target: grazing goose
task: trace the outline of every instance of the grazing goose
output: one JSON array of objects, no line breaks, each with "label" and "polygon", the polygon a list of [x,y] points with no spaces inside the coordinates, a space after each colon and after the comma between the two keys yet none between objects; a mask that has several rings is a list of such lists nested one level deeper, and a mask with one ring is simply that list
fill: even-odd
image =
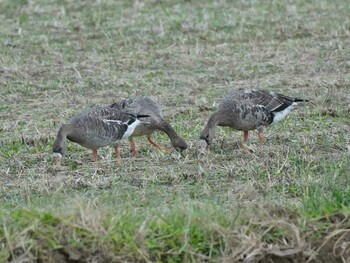
[{"label": "grazing goose", "polygon": [[60,128],[53,146],[53,155],[57,157],[59,162],[65,153],[65,143],[67,139],[84,147],[92,150],[93,161],[97,162],[97,150],[108,145],[114,145],[117,156],[119,156],[118,148],[116,147],[119,140],[127,138],[131,135],[136,127],[143,122],[139,118],[150,117],[146,115],[136,115],[123,112],[117,109],[113,109],[109,107],[98,107],[96,108],[88,109],[74,116],[69,124],[64,125]]},{"label": "grazing goose", "polygon": [[150,116],[149,123],[142,123],[138,126],[137,126],[132,134],[129,138],[129,142],[134,156],[138,156],[133,137],[146,135],[150,143],[161,151],[161,147],[152,139],[152,133],[156,130],[160,130],[166,133],[170,139],[172,144],[175,149],[183,150],[187,149],[187,144],[175,131],[168,122],[164,120],[162,113],[161,107],[158,101],[153,98],[149,97],[142,97],[129,98],[112,104],[110,108],[116,109],[131,113],[136,115],[141,114]]},{"label": "grazing goose", "polygon": [[298,105],[298,102],[309,101],[299,98],[291,97],[276,93],[260,90],[248,90],[235,93],[224,98],[222,102],[219,105],[217,110],[210,118],[206,126],[200,134],[200,139],[204,139],[209,147],[215,135],[216,126],[227,126],[244,132],[243,142],[247,141],[249,131],[257,128],[260,145],[263,145],[263,131],[264,127],[278,122],[287,116],[290,111]]}]

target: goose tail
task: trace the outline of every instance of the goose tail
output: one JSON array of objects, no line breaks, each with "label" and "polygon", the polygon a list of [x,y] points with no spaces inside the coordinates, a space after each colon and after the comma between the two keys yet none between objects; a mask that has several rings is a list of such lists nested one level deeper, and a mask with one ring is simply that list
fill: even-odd
[{"label": "goose tail", "polygon": [[123,124],[126,124],[128,126],[126,131],[125,132],[122,137],[122,139],[125,139],[131,136],[134,131],[135,128],[142,123],[150,123],[141,119],[145,118],[149,118],[151,116],[147,115],[141,115],[128,114],[130,115],[130,119],[125,123]]},{"label": "goose tail", "polygon": [[130,119],[124,123],[130,125],[137,120],[141,123],[150,123],[142,119],[147,118],[151,117],[149,115],[137,114],[132,114],[128,113],[130,117]]},{"label": "goose tail", "polygon": [[136,115],[136,116],[137,119],[148,118],[152,116],[148,115],[138,114],[140,115]]},{"label": "goose tail", "polygon": [[289,105],[285,103],[286,104],[283,104],[275,110],[272,112],[273,116],[273,120],[272,123],[277,123],[284,119],[293,109],[299,106],[298,102],[307,102],[310,100],[298,98],[292,98],[294,99],[292,104]]},{"label": "goose tail", "polygon": [[294,102],[309,102],[309,100],[308,99],[294,98]]}]

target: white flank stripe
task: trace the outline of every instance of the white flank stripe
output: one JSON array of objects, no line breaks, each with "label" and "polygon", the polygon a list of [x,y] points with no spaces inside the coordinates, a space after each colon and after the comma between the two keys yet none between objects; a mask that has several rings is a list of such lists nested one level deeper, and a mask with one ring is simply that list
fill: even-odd
[{"label": "white flank stripe", "polygon": [[102,120],[108,123],[109,122],[121,124],[123,123],[119,120],[110,120],[104,119]]},{"label": "white flank stripe", "polygon": [[122,138],[122,139],[126,139],[127,138],[132,134],[134,130],[141,122],[141,121],[137,119],[130,125],[129,125],[127,129]]},{"label": "white flank stripe", "polygon": [[276,123],[277,123],[285,118],[290,112],[294,107],[298,105],[297,103],[293,102],[294,103],[282,111],[278,112],[274,112],[273,114],[274,114],[273,124]]}]

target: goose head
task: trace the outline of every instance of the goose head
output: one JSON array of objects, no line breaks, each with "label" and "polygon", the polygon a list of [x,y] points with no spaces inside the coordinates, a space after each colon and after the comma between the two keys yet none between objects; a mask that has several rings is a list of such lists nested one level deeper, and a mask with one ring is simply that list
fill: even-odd
[{"label": "goose head", "polygon": [[53,146],[53,153],[54,163],[56,164],[60,164],[61,160],[62,159],[65,152],[65,148],[63,144],[57,140],[56,140]]},{"label": "goose head", "polygon": [[178,149],[181,153],[184,149],[185,151],[188,147],[187,142],[186,144],[185,140],[178,136],[177,136],[173,138],[171,138],[171,141],[172,145],[177,151]]},{"label": "goose head", "polygon": [[65,143],[67,136],[68,131],[69,133],[69,126],[67,125],[63,125],[60,129],[58,133],[55,141],[53,145],[53,155],[54,161],[56,164],[60,164],[60,162],[65,152]]},{"label": "goose head", "polygon": [[215,127],[210,127],[207,125],[202,131],[200,134],[200,139],[205,141],[207,145],[207,146],[211,146],[210,145],[215,136]]},{"label": "goose head", "polygon": [[207,144],[207,146],[211,146],[210,145],[215,136],[216,130],[216,128],[219,122],[220,116],[221,116],[219,112],[217,112],[210,117],[207,123],[207,124],[200,134],[200,139],[205,141]]}]

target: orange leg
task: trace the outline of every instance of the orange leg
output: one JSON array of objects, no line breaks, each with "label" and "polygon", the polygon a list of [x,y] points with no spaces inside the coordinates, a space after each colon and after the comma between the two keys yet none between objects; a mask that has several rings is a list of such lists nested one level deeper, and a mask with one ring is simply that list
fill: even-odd
[{"label": "orange leg", "polygon": [[150,135],[149,137],[148,135],[148,141],[155,147],[160,150],[162,150],[161,146],[159,145],[155,142],[153,140]]},{"label": "orange leg", "polygon": [[121,151],[119,146],[116,146],[114,149],[116,156],[116,162],[118,165],[121,164]]},{"label": "orange leg", "polygon": [[241,148],[245,151],[251,152],[249,151],[251,151],[250,148],[245,145],[245,141],[246,143],[248,139],[248,131],[244,131],[243,134],[243,141],[242,141],[239,143]]},{"label": "orange leg", "polygon": [[263,131],[258,131],[259,144],[262,145],[263,145]]},{"label": "orange leg", "polygon": [[243,141],[246,142],[248,139],[248,131],[244,131]]},{"label": "orange leg", "polygon": [[97,150],[95,149],[93,150],[92,151],[93,162],[97,162]]},{"label": "orange leg", "polygon": [[129,143],[132,151],[135,157],[138,157],[138,153],[136,149],[135,143],[132,137],[129,137]]}]

